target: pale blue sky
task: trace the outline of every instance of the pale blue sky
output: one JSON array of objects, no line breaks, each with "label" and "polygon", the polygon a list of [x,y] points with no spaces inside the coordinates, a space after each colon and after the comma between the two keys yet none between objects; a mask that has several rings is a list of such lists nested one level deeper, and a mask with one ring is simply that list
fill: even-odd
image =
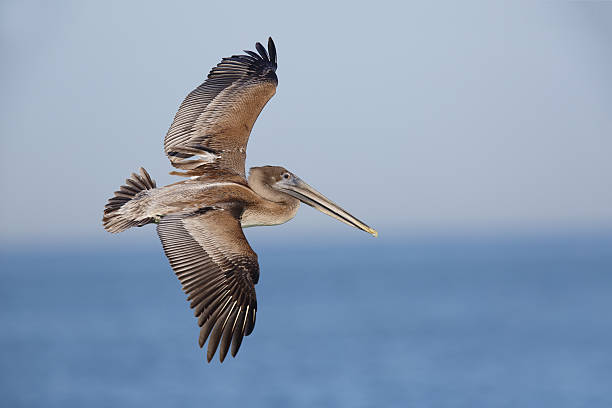
[{"label": "pale blue sky", "polygon": [[[612,227],[612,3],[493,3],[398,3],[272,2],[163,2],[41,2],[3,1],[0,7],[2,93],[0,101],[2,241],[108,240],[99,223],[105,201],[129,173],[144,165],[161,185],[176,181],[162,149],[162,140],[181,100],[223,56],[233,55],[273,35],[278,51],[279,90],[258,119],[249,144],[247,165],[282,164],[384,234],[408,234],[415,231],[526,228]],[[305,207],[291,223],[264,234],[356,234],[360,233]],[[154,236],[153,230],[132,232],[130,237]]]}]

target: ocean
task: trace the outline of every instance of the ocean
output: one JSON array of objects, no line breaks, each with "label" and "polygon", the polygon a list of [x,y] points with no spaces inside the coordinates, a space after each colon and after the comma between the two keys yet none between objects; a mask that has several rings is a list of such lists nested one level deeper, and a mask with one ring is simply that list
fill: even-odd
[{"label": "ocean", "polygon": [[4,250],[0,256],[0,394],[3,407],[129,407],[133,406],[284,407],[612,407],[612,233],[520,236],[394,238],[347,244],[341,242],[253,244],[260,257],[261,277],[257,286],[258,312],[254,334],[245,338],[237,357],[206,364],[205,352],[197,346],[197,323],[159,245],[118,252],[98,249]]}]

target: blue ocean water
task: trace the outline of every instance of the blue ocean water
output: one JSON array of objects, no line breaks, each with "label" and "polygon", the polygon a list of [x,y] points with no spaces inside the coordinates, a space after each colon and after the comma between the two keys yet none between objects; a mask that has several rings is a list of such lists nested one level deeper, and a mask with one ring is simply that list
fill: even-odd
[{"label": "blue ocean water", "polygon": [[245,339],[236,359],[208,364],[197,344],[198,328],[160,247],[118,253],[92,250],[4,251],[0,258],[0,394],[3,407],[209,406],[302,407],[612,407],[612,234],[589,235],[494,238],[466,237],[380,240],[356,245],[332,243],[312,245],[253,244],[259,255],[262,272],[257,290],[259,307],[255,332]]}]

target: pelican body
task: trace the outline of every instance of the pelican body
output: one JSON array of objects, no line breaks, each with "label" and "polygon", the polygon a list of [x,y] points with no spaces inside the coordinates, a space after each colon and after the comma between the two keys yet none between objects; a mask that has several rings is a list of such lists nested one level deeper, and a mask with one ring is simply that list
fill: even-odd
[{"label": "pelican body", "polygon": [[245,176],[246,147],[253,124],[269,99],[274,95],[278,80],[276,74],[277,62],[274,42],[269,38],[267,51],[260,43],[256,43],[257,53],[250,51],[224,59],[211,70],[206,81],[190,93],[182,103],[164,140],[164,149],[172,165],[179,170],[170,173],[188,178],[182,181],[159,188],[144,168],[132,174],[108,202],[104,208],[103,225],[108,232],[117,233],[132,227],[155,223],[165,253],[186,294],[200,326],[199,344],[201,348],[208,339],[207,359],[210,363],[217,349],[222,363],[231,347],[231,354],[235,357],[243,338],[253,332],[257,307],[255,285],[260,277],[257,256],[245,238],[242,228],[286,223],[296,215],[301,201],[345,223],[377,236],[377,232],[350,214],[285,168],[277,166],[252,167]]}]

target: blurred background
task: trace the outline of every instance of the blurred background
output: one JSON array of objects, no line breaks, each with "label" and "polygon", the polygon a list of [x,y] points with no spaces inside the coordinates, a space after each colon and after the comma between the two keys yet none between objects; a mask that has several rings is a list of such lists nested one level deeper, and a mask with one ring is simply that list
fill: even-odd
[{"label": "blurred background", "polygon": [[[609,407],[612,403],[612,296],[612,3],[599,2],[490,4],[485,2],[420,4],[329,2],[288,3],[284,2],[64,2],[5,1],[0,4],[1,85],[0,104],[0,269],[0,396],[8,406],[163,406],[181,404],[277,406],[504,406]],[[283,165],[380,232],[378,240],[305,207],[286,225],[245,231],[261,263],[257,327],[235,359],[207,364],[197,344],[197,327],[151,226],[113,236],[103,231],[100,220],[105,202],[131,172],[144,165],[160,186],[175,181],[161,143],[181,101],[221,58],[249,49],[273,36],[278,50],[278,91],[259,117],[250,139],[246,166]]]}]

